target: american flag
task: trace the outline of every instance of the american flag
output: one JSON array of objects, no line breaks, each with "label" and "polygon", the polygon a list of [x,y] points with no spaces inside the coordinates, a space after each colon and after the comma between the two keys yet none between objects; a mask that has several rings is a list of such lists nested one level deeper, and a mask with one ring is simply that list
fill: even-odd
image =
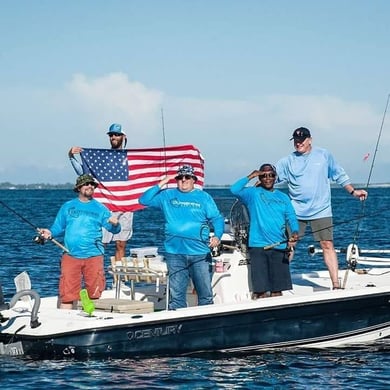
[{"label": "american flag", "polygon": [[[84,148],[80,154],[84,172],[92,175],[99,183],[94,193],[94,198],[105,205],[112,211],[135,211],[144,207],[138,203],[139,197],[149,188],[158,183],[164,176],[175,174],[180,166],[187,164],[192,166],[198,179],[194,186],[198,188],[203,188],[204,182],[204,160],[199,150],[192,145],[167,146],[166,147],[142,149],[102,149]],[[176,181],[172,180],[168,183],[168,187],[176,187]]]}]

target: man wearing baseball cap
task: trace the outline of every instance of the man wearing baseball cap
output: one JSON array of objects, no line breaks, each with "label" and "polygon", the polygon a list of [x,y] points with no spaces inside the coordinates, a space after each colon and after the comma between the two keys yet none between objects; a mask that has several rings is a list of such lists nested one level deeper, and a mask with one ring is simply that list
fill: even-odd
[{"label": "man wearing baseball cap", "polygon": [[338,276],[338,261],[333,242],[333,225],[331,201],[331,192],[330,181],[335,182],[344,188],[354,198],[364,201],[368,195],[367,191],[354,188],[349,177],[345,171],[337,162],[331,153],[326,149],[312,146],[312,138],[310,130],[305,127],[300,127],[294,130],[290,140],[293,140],[295,151],[278,161],[276,168],[278,176],[278,183],[287,183],[289,194],[300,225],[299,234],[301,238],[304,234],[307,226],[310,225],[314,240],[319,242],[322,249],[325,263],[329,271],[333,289],[341,288]]},{"label": "man wearing baseball cap", "polygon": [[[231,192],[240,199],[247,208],[250,216],[249,235],[249,250],[251,266],[252,299],[264,298],[270,296],[281,296],[283,291],[290,290],[292,286],[289,263],[292,259],[291,252],[298,238],[299,225],[289,197],[281,191],[274,188],[276,177],[276,168],[271,163],[264,163],[256,170],[236,181],[230,188]],[[250,180],[257,178],[259,182],[254,186],[247,186]]]},{"label": "man wearing baseball cap", "polygon": [[[114,240],[116,247],[115,257],[117,261],[121,261],[122,258],[126,256],[126,249],[127,241],[131,238],[133,231],[133,213],[129,211],[116,211],[112,214],[117,217],[121,226],[121,230],[119,234],[114,234],[106,230],[103,231],[103,243],[107,244]],[[114,123],[109,126],[107,133],[111,145],[111,149],[125,149],[127,142],[127,138],[126,134],[123,130],[121,124]],[[75,154],[82,152],[82,148],[78,146],[72,146],[68,153],[71,163],[75,171],[79,175],[85,173],[80,162],[76,159]]]}]

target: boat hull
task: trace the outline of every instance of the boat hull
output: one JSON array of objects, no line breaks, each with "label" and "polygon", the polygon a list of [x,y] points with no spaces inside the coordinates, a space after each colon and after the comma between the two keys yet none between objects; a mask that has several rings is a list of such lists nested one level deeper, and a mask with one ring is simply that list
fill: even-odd
[{"label": "boat hull", "polygon": [[54,333],[49,335],[39,334],[37,330],[23,334],[0,332],[0,341],[5,345],[19,342],[18,353],[40,359],[102,357],[144,357],[182,355],[201,353],[258,351],[283,348],[334,346],[354,343],[360,340],[368,341],[390,336],[390,291],[376,293],[338,297],[336,292],[327,293],[321,300],[312,301],[292,299],[290,304],[284,297],[271,304],[269,299],[238,305],[211,305],[207,307],[187,308],[173,312],[163,312],[133,316],[127,324],[110,325],[110,317],[101,325],[80,330]]}]

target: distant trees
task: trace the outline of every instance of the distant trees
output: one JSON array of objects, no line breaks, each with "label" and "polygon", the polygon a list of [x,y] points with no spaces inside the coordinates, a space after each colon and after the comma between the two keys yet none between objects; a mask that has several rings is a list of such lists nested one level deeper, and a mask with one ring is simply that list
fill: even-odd
[{"label": "distant trees", "polygon": [[8,182],[3,182],[1,183],[0,184],[0,189],[12,189],[21,190],[42,189],[72,189],[74,185],[74,184],[69,183],[59,184],[39,183],[29,184],[15,184]]}]

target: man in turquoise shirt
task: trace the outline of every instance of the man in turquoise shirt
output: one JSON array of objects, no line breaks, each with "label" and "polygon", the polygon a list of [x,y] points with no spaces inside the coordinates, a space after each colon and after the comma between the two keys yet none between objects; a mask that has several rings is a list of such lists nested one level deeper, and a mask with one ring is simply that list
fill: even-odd
[{"label": "man in turquoise shirt", "polygon": [[[173,310],[187,306],[186,297],[187,286],[191,277],[198,296],[198,305],[213,304],[213,294],[211,286],[211,261],[210,248],[218,247],[224,228],[224,220],[213,199],[207,192],[194,188],[197,178],[191,165],[185,165],[179,168],[175,176],[167,176],[156,185],[150,188],[140,197],[139,202],[145,206],[158,208],[162,210],[165,218],[165,257],[168,269],[169,283],[169,309]],[[177,183],[177,188],[163,188],[174,177]],[[214,236],[210,237],[210,224],[214,230]]]},{"label": "man in turquoise shirt", "polygon": [[[298,237],[299,225],[289,197],[281,191],[274,189],[274,185],[276,178],[276,169],[272,164],[266,163],[256,170],[235,182],[230,189],[247,207],[250,217],[249,240],[249,249],[251,269],[252,295],[253,299],[282,295],[282,291],[290,290],[292,286],[289,264],[290,259],[289,249],[293,247]],[[258,183],[254,186],[247,186],[250,180],[258,177]],[[288,238],[288,229],[291,234]]]},{"label": "man in turquoise shirt", "polygon": [[85,286],[91,299],[98,299],[105,288],[104,259],[104,246],[102,242],[102,227],[113,233],[119,233],[121,228],[117,218],[111,215],[110,211],[104,205],[93,199],[93,194],[97,184],[92,176],[85,174],[78,177],[74,189],[78,193],[78,197],[67,202],[61,207],[50,229],[40,229],[41,235],[46,239],[53,237],[64,236],[64,244],[69,252],[63,254],[61,261],[61,275],[59,287],[60,303],[60,309],[73,309],[73,303],[79,299],[79,294],[82,287],[82,276],[84,280]]}]

